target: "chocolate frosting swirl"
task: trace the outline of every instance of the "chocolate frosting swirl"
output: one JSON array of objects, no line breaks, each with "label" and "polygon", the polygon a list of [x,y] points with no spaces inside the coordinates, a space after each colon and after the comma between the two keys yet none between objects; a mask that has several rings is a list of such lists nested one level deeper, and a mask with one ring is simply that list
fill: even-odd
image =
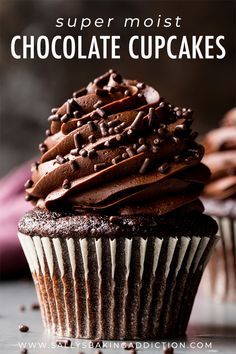
[{"label": "chocolate frosting swirl", "polygon": [[122,215],[146,214],[163,215],[184,206],[191,211],[193,206],[202,212],[202,207],[198,199],[199,194],[210,175],[209,169],[200,162],[203,156],[204,148],[195,142],[196,133],[191,130],[192,118],[192,110],[184,108],[174,107],[164,100],[155,89],[138,81],[124,79],[112,69],[108,72],[97,78],[86,87],[78,91],[58,109],[53,109],[49,119],[51,123],[50,128],[47,132],[48,136],[40,146],[42,154],[41,160],[32,167],[32,179],[26,182],[26,197],[38,206],[49,210],[64,209],[71,209],[76,212],[115,213]]},{"label": "chocolate frosting swirl", "polygon": [[203,142],[206,149],[206,154],[204,158],[204,162],[210,169],[212,173],[210,182],[206,186],[203,193],[205,197],[211,197],[220,200],[236,199],[236,108],[228,112],[223,119],[219,128],[212,131],[207,134]]}]

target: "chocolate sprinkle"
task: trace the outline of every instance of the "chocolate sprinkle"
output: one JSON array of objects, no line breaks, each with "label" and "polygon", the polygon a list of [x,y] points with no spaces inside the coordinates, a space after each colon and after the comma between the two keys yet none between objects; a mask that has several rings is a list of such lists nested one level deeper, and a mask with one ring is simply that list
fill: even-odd
[{"label": "chocolate sprinkle", "polygon": [[181,161],[181,157],[179,155],[175,155],[177,156],[174,156],[174,161],[176,162],[180,162]]},{"label": "chocolate sprinkle", "polygon": [[86,157],[88,154],[87,150],[83,149],[82,148],[79,152],[79,153],[82,157]]},{"label": "chocolate sprinkle", "polygon": [[81,142],[82,138],[81,140],[82,137],[80,133],[79,132],[75,134],[73,138],[74,138],[74,143],[76,148],[79,149],[81,148]]},{"label": "chocolate sprinkle", "polygon": [[32,200],[32,196],[30,194],[26,194],[25,196],[25,200],[28,201]]},{"label": "chocolate sprinkle", "polygon": [[56,339],[56,344],[63,347],[70,347],[71,345],[71,340],[67,339],[58,339],[57,341]]},{"label": "chocolate sprinkle", "polygon": [[73,149],[69,152],[73,155],[76,156],[80,155],[79,154],[79,149],[77,148]]},{"label": "chocolate sprinkle", "polygon": [[147,145],[144,144],[142,145],[137,149],[137,153],[139,153],[147,151]]},{"label": "chocolate sprinkle", "polygon": [[80,111],[77,110],[73,112],[74,119],[75,118],[80,118],[81,116],[81,115]]},{"label": "chocolate sprinkle", "polygon": [[80,120],[77,122],[77,126],[78,128],[82,126],[83,126],[84,123]]},{"label": "chocolate sprinkle", "polygon": [[165,136],[167,133],[166,127],[167,126],[163,125],[158,129],[157,133],[158,131],[158,133],[161,137],[165,137]]},{"label": "chocolate sprinkle", "polygon": [[141,111],[137,114],[137,116],[136,117],[131,125],[131,129],[136,130],[140,129],[142,125],[144,114],[145,116],[145,112]]},{"label": "chocolate sprinkle", "polygon": [[163,174],[168,172],[170,168],[170,165],[167,163],[163,163],[158,169],[159,172]]},{"label": "chocolate sprinkle", "polygon": [[119,74],[115,73],[114,72],[111,76],[114,81],[120,84],[122,81],[122,76]]},{"label": "chocolate sprinkle", "polygon": [[98,88],[95,90],[95,94],[102,97],[108,96],[109,94],[108,90]]},{"label": "chocolate sprinkle", "polygon": [[121,133],[123,131],[123,127],[120,125],[116,126],[114,129],[115,133]]},{"label": "chocolate sprinkle", "polygon": [[45,132],[45,135],[48,137],[52,135],[51,131],[49,130],[51,129],[47,129]]},{"label": "chocolate sprinkle", "polygon": [[31,166],[32,169],[38,170],[39,163],[40,162],[36,161],[32,163]]},{"label": "chocolate sprinkle", "polygon": [[92,121],[88,121],[87,123],[89,127],[90,131],[95,131],[96,129],[96,124]]},{"label": "chocolate sprinkle", "polygon": [[56,114],[59,108],[52,108],[51,111],[52,114]]},{"label": "chocolate sprinkle", "polygon": [[156,139],[155,138],[153,142],[154,144],[155,145],[159,145],[161,141],[159,140],[161,139],[157,138]]},{"label": "chocolate sprinkle", "polygon": [[143,163],[139,171],[140,174],[144,174],[145,173],[147,169],[150,164],[150,159],[148,158],[146,158]]},{"label": "chocolate sprinkle", "polygon": [[109,135],[113,135],[115,133],[114,128],[109,128],[108,131]]},{"label": "chocolate sprinkle", "polygon": [[174,135],[178,137],[183,137],[185,135],[186,131],[187,130],[185,125],[183,124],[179,124],[181,125],[177,125],[174,130]]},{"label": "chocolate sprinkle", "polygon": [[47,151],[47,147],[45,143],[40,143],[39,145],[39,149],[42,154],[46,152]]},{"label": "chocolate sprinkle", "polygon": [[110,69],[109,71],[102,75],[94,79],[93,83],[94,81],[94,85],[95,84],[99,86],[100,85],[104,85],[108,80],[111,74]]},{"label": "chocolate sprinkle", "polygon": [[67,160],[67,159],[60,155],[57,155],[55,159],[58,164],[63,164],[68,161]]},{"label": "chocolate sprinkle", "polygon": [[70,114],[67,113],[63,115],[60,119],[62,123],[67,123],[68,122],[70,118]]},{"label": "chocolate sprinkle", "polygon": [[115,158],[113,158],[111,162],[113,163],[111,164],[115,164],[114,165],[121,161],[122,159],[121,155],[116,156]]},{"label": "chocolate sprinkle", "polygon": [[159,106],[160,108],[164,108],[165,106],[165,102],[160,102]]},{"label": "chocolate sprinkle", "polygon": [[87,94],[87,89],[85,88],[81,88],[83,89],[78,90],[73,93],[73,98],[77,98]]},{"label": "chocolate sprinkle", "polygon": [[100,123],[99,125],[101,133],[103,137],[107,136],[108,134],[107,128],[105,123]]},{"label": "chocolate sprinkle", "polygon": [[108,127],[111,128],[109,127],[114,127],[120,125],[121,123],[122,122],[118,119],[114,119],[116,120],[112,120],[107,123]]},{"label": "chocolate sprinkle", "polygon": [[65,189],[69,189],[71,185],[70,181],[67,179],[66,178],[63,182],[62,187]]},{"label": "chocolate sprinkle", "polygon": [[29,331],[29,327],[26,325],[22,324],[20,325],[19,326],[19,330],[20,332],[24,332],[25,333]]},{"label": "chocolate sprinkle", "polygon": [[176,116],[179,117],[182,115],[182,111],[181,110],[177,110],[176,112]]},{"label": "chocolate sprinkle", "polygon": [[134,135],[134,131],[131,129],[130,128],[127,132],[127,136],[129,137],[133,137]]},{"label": "chocolate sprinkle", "polygon": [[159,147],[157,146],[153,146],[152,148],[152,152],[155,153],[157,153],[159,151]]},{"label": "chocolate sprinkle", "polygon": [[88,157],[90,158],[96,156],[96,152],[95,149],[92,149],[88,151]]},{"label": "chocolate sprinkle", "polygon": [[155,113],[155,109],[152,107],[149,108],[148,117],[148,125],[151,129],[153,127],[154,123]]},{"label": "chocolate sprinkle", "polygon": [[126,149],[126,151],[129,157],[131,157],[135,155],[135,151],[133,149],[129,147],[129,148]]},{"label": "chocolate sprinkle", "polygon": [[102,106],[103,104],[104,103],[100,100],[98,100],[93,106],[94,109],[96,109]]},{"label": "chocolate sprinkle", "polygon": [[92,143],[96,142],[96,138],[93,134],[89,136],[88,139],[89,142]]},{"label": "chocolate sprinkle", "polygon": [[95,172],[99,172],[99,171],[104,169],[108,166],[107,165],[106,163],[98,163],[100,164],[95,164],[94,166],[94,170]]},{"label": "chocolate sprinkle", "polygon": [[194,157],[192,156],[189,156],[183,160],[188,164],[190,164],[194,159]]},{"label": "chocolate sprinkle", "polygon": [[116,140],[120,142],[121,141],[124,139],[124,135],[122,134],[117,134],[115,138],[116,138]]},{"label": "chocolate sprinkle", "polygon": [[108,140],[104,142],[104,146],[106,147],[110,147],[111,145],[110,141]]},{"label": "chocolate sprinkle", "polygon": [[141,145],[145,143],[145,142],[144,138],[139,138],[138,141],[139,144]]},{"label": "chocolate sprinkle", "polygon": [[25,182],[24,186],[26,189],[31,188],[33,184],[33,181],[30,179],[29,179]]},{"label": "chocolate sprinkle", "polygon": [[144,89],[145,87],[145,83],[141,82],[137,83],[136,87],[139,89]]},{"label": "chocolate sprinkle", "polygon": [[106,116],[106,112],[103,110],[99,108],[98,109],[97,107],[96,112],[101,118],[104,118]]},{"label": "chocolate sprinkle", "polygon": [[60,116],[57,114],[52,114],[54,115],[50,115],[48,118],[49,123],[50,122],[55,121],[59,121],[60,120]]}]

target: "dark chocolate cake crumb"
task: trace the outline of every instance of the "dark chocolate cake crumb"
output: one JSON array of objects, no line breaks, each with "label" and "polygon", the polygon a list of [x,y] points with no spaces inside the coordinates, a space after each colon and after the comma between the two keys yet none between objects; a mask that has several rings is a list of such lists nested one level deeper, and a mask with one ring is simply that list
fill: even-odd
[{"label": "dark chocolate cake crumb", "polygon": [[32,303],[31,306],[31,310],[39,310],[40,308],[39,304],[37,303]]},{"label": "dark chocolate cake crumb", "polygon": [[174,349],[171,347],[165,347],[163,351],[163,354],[174,354]]},{"label": "dark chocolate cake crumb", "polygon": [[56,339],[56,344],[59,346],[66,347],[70,347],[71,345],[71,340],[67,339],[58,339],[57,341]]},{"label": "dark chocolate cake crumb", "polygon": [[22,332],[28,332],[29,331],[29,327],[26,325],[23,324],[19,325],[19,330]]},{"label": "dark chocolate cake crumb", "polygon": [[109,220],[111,223],[116,223],[119,219],[119,217],[117,216],[111,216],[110,215]]},{"label": "dark chocolate cake crumb", "polygon": [[26,309],[25,305],[19,305],[19,311],[24,312]]},{"label": "dark chocolate cake crumb", "polygon": [[29,351],[25,348],[24,348],[21,350],[21,354],[27,354],[28,352]]}]

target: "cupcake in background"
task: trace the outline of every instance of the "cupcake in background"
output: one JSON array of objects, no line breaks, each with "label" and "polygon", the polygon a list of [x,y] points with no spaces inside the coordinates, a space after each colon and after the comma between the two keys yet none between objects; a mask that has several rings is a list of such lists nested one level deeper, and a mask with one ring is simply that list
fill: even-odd
[{"label": "cupcake in background", "polygon": [[212,297],[223,300],[236,301],[236,108],[232,108],[223,118],[219,128],[211,131],[205,137],[203,143],[206,150],[206,154],[203,160],[205,164],[209,167],[212,173],[210,182],[205,187],[203,193],[203,202],[207,213],[215,218],[219,226],[219,232],[221,239],[217,246],[206,271],[203,282],[210,292]]},{"label": "cupcake in background", "polygon": [[181,336],[185,334],[195,297],[202,274],[217,240],[217,224],[211,217],[203,213],[203,206],[199,199],[200,194],[210,175],[209,169],[201,163],[204,151],[203,147],[195,142],[196,134],[191,128],[193,120],[191,110],[172,106],[158,95],[156,90],[142,82],[124,79],[112,70],[96,79],[85,88],[74,93],[73,97],[59,108],[54,110],[49,118],[50,128],[47,132],[47,137],[39,147],[42,154],[41,160],[32,167],[32,177],[26,184],[27,199],[37,206],[22,218],[19,224],[19,238],[30,266],[40,302],[44,324],[50,333],[71,337],[97,339],[145,339]]}]

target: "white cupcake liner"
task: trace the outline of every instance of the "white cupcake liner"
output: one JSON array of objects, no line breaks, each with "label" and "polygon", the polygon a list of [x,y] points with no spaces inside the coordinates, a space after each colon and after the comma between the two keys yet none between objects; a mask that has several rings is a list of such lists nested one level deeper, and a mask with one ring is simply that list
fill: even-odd
[{"label": "white cupcake liner", "polygon": [[214,218],[218,224],[219,228],[219,234],[221,237],[221,239],[217,246],[207,267],[202,283],[207,293],[213,298],[218,300],[229,301],[236,301],[236,220],[228,217],[214,217]]},{"label": "white cupcake liner", "polygon": [[61,336],[77,338],[126,339],[150,339],[184,335],[188,322],[197,289],[204,269],[218,237],[166,237],[162,239],[152,236],[148,238],[136,237],[131,239],[123,237],[114,239],[106,238],[95,239],[91,237],[82,239],[78,238],[54,238],[35,236],[33,237],[18,233],[19,238],[30,267],[41,306],[44,325],[49,332]]}]

